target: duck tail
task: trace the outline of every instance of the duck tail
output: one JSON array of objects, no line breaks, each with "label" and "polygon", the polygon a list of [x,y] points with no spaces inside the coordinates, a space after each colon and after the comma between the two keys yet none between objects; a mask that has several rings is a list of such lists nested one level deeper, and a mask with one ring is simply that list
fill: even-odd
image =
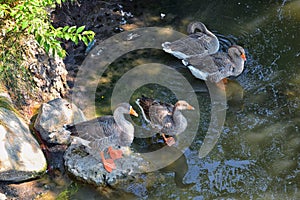
[{"label": "duck tail", "polygon": [[203,80],[207,80],[207,79],[209,75],[207,72],[203,72],[191,65],[189,65],[187,66],[193,75],[197,78]]},{"label": "duck tail", "polygon": [[178,58],[179,59],[185,59],[189,57],[189,56],[182,52],[181,44],[182,43],[174,41],[176,42],[164,42],[162,45],[162,47],[165,52],[170,54]]}]

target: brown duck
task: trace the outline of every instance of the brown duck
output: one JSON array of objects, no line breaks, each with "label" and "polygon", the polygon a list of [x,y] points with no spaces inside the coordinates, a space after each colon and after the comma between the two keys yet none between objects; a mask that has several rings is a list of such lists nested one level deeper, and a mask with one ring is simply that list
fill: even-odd
[{"label": "brown duck", "polygon": [[[116,108],[112,116],[104,116],[100,117],[87,121],[82,122],[77,124],[65,127],[70,131],[71,135],[79,137],[85,140],[89,141],[89,147],[93,150],[100,151],[100,155],[105,169],[109,172],[117,168],[116,167],[114,160],[122,157],[123,152],[120,150],[113,149],[112,146],[130,146],[134,138],[134,126],[130,122],[125,119],[124,114],[130,114],[135,116],[139,116],[128,103],[120,103]],[[110,159],[105,159],[104,154],[104,150],[108,147],[108,152],[110,156]]]},{"label": "brown duck", "polygon": [[157,132],[161,133],[162,136],[167,145],[172,146],[175,142],[174,138],[172,137],[167,138],[165,135],[173,136],[178,134],[182,132],[186,129],[187,125],[187,121],[180,111],[185,110],[194,110],[194,108],[185,101],[181,100],[174,105],[167,103],[161,102],[157,100],[143,96],[141,98],[137,99],[136,103],[140,108],[142,112],[143,117]]}]

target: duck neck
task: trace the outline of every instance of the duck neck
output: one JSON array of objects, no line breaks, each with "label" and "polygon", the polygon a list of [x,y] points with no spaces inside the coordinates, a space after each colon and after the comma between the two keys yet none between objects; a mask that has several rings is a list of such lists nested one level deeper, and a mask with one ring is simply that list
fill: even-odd
[{"label": "duck neck", "polygon": [[182,114],[178,108],[178,107],[175,106],[173,110],[173,117],[174,125],[174,129],[176,129],[176,134],[178,134],[182,132],[186,129],[187,123],[186,119],[185,118]]},{"label": "duck neck", "polygon": [[127,120],[126,119],[124,115],[124,112],[122,112],[117,109],[116,109],[114,113],[114,118],[117,125],[121,130],[124,133],[120,135],[120,139],[125,146],[126,146],[127,140],[130,144],[131,143],[134,137],[134,128],[132,124]]},{"label": "duck neck", "polygon": [[116,123],[120,128],[123,131],[130,131],[131,127],[133,127],[131,123],[125,119],[124,113],[119,111],[117,108],[114,113],[114,118]]}]

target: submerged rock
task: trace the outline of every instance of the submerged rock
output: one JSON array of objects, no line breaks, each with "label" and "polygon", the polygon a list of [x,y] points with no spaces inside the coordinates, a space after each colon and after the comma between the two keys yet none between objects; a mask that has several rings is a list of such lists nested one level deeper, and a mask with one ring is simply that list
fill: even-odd
[{"label": "submerged rock", "polygon": [[43,153],[40,148],[39,144],[37,142],[33,137],[29,129],[27,124],[21,119],[15,111],[11,110],[12,106],[7,106],[10,102],[9,98],[4,104],[5,99],[1,98],[0,101],[0,153],[0,181],[11,181],[15,182],[27,180],[35,177],[42,173],[46,170],[47,165],[46,160]]},{"label": "submerged rock", "polygon": [[37,118],[35,122],[34,127],[40,134],[43,140],[48,143],[59,144],[66,144],[70,143],[70,136],[69,132],[65,131],[64,126],[66,124],[79,123],[77,122],[85,121],[85,117],[81,110],[75,105],[62,98],[57,98],[47,103],[43,103],[39,111]]},{"label": "submerged rock", "polygon": [[99,152],[92,152],[88,146],[84,145],[84,141],[79,138],[75,138],[67,150],[64,156],[65,164],[67,171],[78,179],[84,182],[98,186],[103,186],[108,184],[112,186],[116,186],[119,184],[123,185],[125,182],[129,183],[137,177],[140,176],[142,171],[148,171],[143,167],[149,166],[149,164],[141,157],[136,153],[131,152],[130,154],[123,155],[124,157],[114,161],[117,168],[110,173],[105,170],[101,161]]}]

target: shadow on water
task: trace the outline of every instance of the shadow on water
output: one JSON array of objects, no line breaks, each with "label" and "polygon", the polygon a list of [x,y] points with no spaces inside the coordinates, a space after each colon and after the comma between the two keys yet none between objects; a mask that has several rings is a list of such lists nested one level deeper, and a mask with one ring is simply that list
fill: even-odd
[{"label": "shadow on water", "polygon": [[[176,58],[166,54],[161,50],[138,50],[127,54],[121,57],[109,66],[100,80],[97,90],[97,115],[111,114],[110,105],[110,98],[114,86],[122,75],[136,66],[146,63],[163,63],[174,68],[185,76],[195,90],[186,92],[196,92],[201,112],[199,127],[196,137],[181,157],[172,164],[162,169],[154,176],[150,174],[145,176],[152,177],[152,181],[142,188],[138,184],[130,192],[141,198],[158,199],[265,199],[300,199],[300,159],[299,155],[300,145],[300,133],[299,129],[300,121],[300,61],[300,42],[297,36],[300,29],[300,1],[239,1],[210,1],[206,0],[186,1],[177,1],[166,1],[151,3],[144,1],[143,6],[143,20],[147,26],[168,26],[184,33],[187,24],[191,21],[202,21],[217,35],[221,43],[221,50],[225,51],[232,44],[238,44],[245,47],[247,56],[244,72],[237,78],[229,82],[227,90],[228,102],[225,125],[217,145],[209,155],[202,159],[198,159],[198,152],[209,126],[210,114],[210,97],[204,82],[196,79],[182,65]],[[159,97],[161,101],[176,102],[176,96],[166,88],[151,84],[140,88],[131,98],[132,104],[137,97],[144,93],[152,97]],[[142,151],[149,151],[153,148],[160,148],[163,143],[160,137],[154,136],[146,140],[135,139],[133,147]],[[90,189],[83,188],[77,193],[78,197],[90,193]],[[137,119],[136,123],[143,123],[141,119]],[[127,198],[135,198],[130,194]],[[162,19],[161,13],[166,14]],[[114,193],[118,197],[123,195]]]}]

